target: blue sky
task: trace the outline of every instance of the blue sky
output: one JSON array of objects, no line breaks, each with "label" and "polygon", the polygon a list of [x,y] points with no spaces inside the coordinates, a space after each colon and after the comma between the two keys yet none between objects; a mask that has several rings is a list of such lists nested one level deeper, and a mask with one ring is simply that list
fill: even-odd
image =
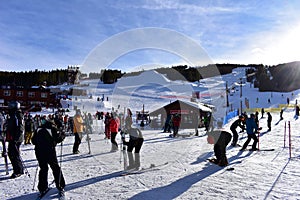
[{"label": "blue sky", "polygon": [[[265,0],[254,1],[222,0],[128,0],[38,0],[0,0],[0,70],[13,71],[47,70],[65,68],[69,65],[79,65],[83,64],[92,51],[115,35],[133,29],[151,27],[173,30],[191,39],[201,46],[213,63],[238,63],[242,64],[257,63],[272,65],[300,60],[300,17],[299,13],[300,7],[300,1],[295,0],[291,1]],[[129,71],[141,66],[156,65],[167,65],[186,64],[186,60],[162,49],[149,49],[145,48],[129,52],[112,61],[108,67]],[[116,43],[109,51],[120,47]],[[132,42],[132,38],[125,42]],[[99,59],[103,55],[98,55]]]}]

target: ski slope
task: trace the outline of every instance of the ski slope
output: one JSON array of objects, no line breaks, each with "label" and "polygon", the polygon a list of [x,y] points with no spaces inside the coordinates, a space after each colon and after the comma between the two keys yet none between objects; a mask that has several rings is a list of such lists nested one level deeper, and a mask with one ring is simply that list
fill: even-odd
[{"label": "ski slope", "polygon": [[[64,143],[56,147],[58,157],[67,184],[66,189],[66,199],[135,199],[140,200],[161,199],[165,200],[172,199],[294,199],[300,199],[300,156],[299,119],[294,118],[295,112],[293,107],[288,107],[283,114],[284,120],[279,120],[279,112],[273,112],[272,131],[267,132],[267,117],[260,118],[259,123],[262,128],[259,139],[259,146],[261,150],[274,149],[274,151],[240,151],[239,147],[227,147],[227,155],[230,165],[224,168],[205,161],[213,156],[213,146],[207,143],[204,129],[199,129],[199,136],[170,138],[168,133],[146,127],[142,130],[145,140],[141,150],[141,167],[146,168],[155,165],[167,164],[144,173],[122,176],[124,158],[122,151],[110,152],[111,146],[110,141],[104,139],[102,121],[94,121],[94,133],[90,135],[91,139],[91,154],[88,154],[88,146],[85,136],[79,149],[81,154],[72,155],[73,136],[66,137]],[[8,179],[5,174],[4,159],[0,159],[0,180],[1,186],[0,199],[13,199],[28,200],[35,199],[38,194],[35,179],[37,164],[33,150],[34,146],[22,145],[21,150],[22,157],[30,176],[24,175],[16,179]],[[272,93],[271,105],[266,103],[266,98],[271,98],[269,93],[261,93],[247,83],[243,87],[243,92],[250,101],[251,108],[275,107],[286,102],[285,98],[289,96],[292,104],[299,96],[299,91],[284,94],[280,93]],[[140,109],[143,101],[156,108],[171,100],[157,97],[158,92],[147,83],[147,87],[144,86],[142,97],[133,95],[129,101],[133,111]],[[174,93],[178,89],[169,89],[178,86],[181,92],[180,96],[189,95],[181,89],[182,82],[166,87],[158,87],[163,95]],[[236,82],[243,75],[242,70],[236,69],[235,75],[227,75],[223,77],[224,81]],[[79,107],[83,105],[92,105],[93,100],[104,92],[103,87],[100,93],[94,92],[93,99],[78,99]],[[100,109],[105,109],[109,111],[111,107],[123,103],[120,99],[116,104],[113,100],[104,104],[108,107],[90,107],[91,110]],[[233,107],[239,107],[239,91],[236,91],[229,99]],[[43,199],[58,199],[57,191],[54,187]],[[130,90],[123,84],[122,92],[117,93],[121,95],[133,94],[136,89]],[[291,158],[289,149],[288,136],[284,147],[284,134],[291,132]],[[239,133],[239,144],[243,144],[247,138],[246,133]],[[193,129],[179,130],[179,134],[187,135],[193,133]],[[233,119],[222,128],[230,132],[229,127]],[[53,179],[50,169],[49,170],[49,184]],[[108,93],[109,99],[114,97],[114,92]],[[216,83],[212,80],[206,80],[205,84]],[[117,135],[117,142],[121,144],[120,135]],[[107,88],[107,91],[116,91],[116,88]],[[227,171],[226,168],[235,168],[231,171]],[[261,100],[256,104],[257,96]],[[9,164],[10,174],[13,168]],[[165,80],[168,84],[172,84],[169,80]],[[189,87],[188,83],[182,83]],[[166,83],[160,82],[161,86]]]}]

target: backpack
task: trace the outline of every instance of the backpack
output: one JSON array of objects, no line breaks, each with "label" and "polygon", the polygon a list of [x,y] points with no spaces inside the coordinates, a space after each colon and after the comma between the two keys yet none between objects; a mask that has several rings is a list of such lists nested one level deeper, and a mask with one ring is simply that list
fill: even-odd
[{"label": "backpack", "polygon": [[6,140],[8,141],[23,142],[23,137],[24,127],[23,116],[21,112],[19,111],[17,111],[12,114],[11,113],[8,119],[7,118],[6,131],[7,129]]}]

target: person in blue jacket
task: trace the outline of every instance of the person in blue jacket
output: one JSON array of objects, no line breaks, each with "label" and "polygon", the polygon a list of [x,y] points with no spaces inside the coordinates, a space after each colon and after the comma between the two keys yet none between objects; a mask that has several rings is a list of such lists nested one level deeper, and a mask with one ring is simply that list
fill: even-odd
[{"label": "person in blue jacket", "polygon": [[254,141],[252,145],[252,149],[250,149],[254,151],[259,150],[256,148],[257,142],[258,144],[258,140],[256,134],[256,133],[259,129],[256,122],[255,121],[255,116],[256,115],[252,114],[249,116],[251,117],[246,119],[246,130],[248,137],[248,138],[244,144],[241,150],[243,150],[242,151],[246,149],[252,138]]}]

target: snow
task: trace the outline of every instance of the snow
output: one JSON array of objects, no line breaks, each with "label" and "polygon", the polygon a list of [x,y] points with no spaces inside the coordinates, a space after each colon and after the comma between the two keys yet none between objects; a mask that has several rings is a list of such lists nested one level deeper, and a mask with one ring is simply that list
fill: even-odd
[{"label": "snow", "polygon": [[[200,136],[193,136],[182,138],[171,138],[160,129],[156,130],[146,127],[142,130],[145,140],[141,150],[141,167],[146,168],[153,164],[157,166],[166,163],[157,170],[148,171],[140,174],[121,176],[124,161],[122,151],[110,152],[111,146],[110,141],[104,139],[103,122],[94,120],[93,128],[94,132],[91,136],[91,154],[88,154],[88,146],[85,136],[79,149],[81,154],[72,155],[73,136],[67,136],[63,144],[56,147],[59,162],[66,180],[66,195],[67,199],[158,199],[278,199],[300,199],[300,178],[299,159],[300,152],[299,121],[294,118],[295,111],[293,107],[287,107],[283,113],[284,120],[279,120],[279,111],[270,112],[273,116],[272,131],[267,132],[267,117],[260,118],[259,123],[262,128],[259,140],[259,146],[261,150],[274,148],[274,151],[239,151],[240,148],[227,147],[227,155],[230,165],[224,168],[208,163],[205,159],[213,157],[213,146],[207,143],[204,130],[199,128]],[[124,107],[128,107],[134,111],[141,111],[143,103],[146,110],[153,110],[179,98],[187,100],[191,93],[190,88],[194,89],[198,85],[202,93],[209,92],[212,98],[218,98],[217,102],[203,97],[202,101],[207,103],[222,102],[216,105],[218,110],[222,110],[225,97],[216,94],[222,93],[220,85],[227,81],[229,85],[235,84],[244,74],[243,69],[236,69],[233,74],[222,76],[223,83],[219,82],[219,77],[203,80],[200,84],[177,81],[170,81],[159,76],[159,82],[155,82],[155,73],[149,73],[145,76],[135,79],[137,84],[132,84],[132,77],[111,85],[104,85],[91,80],[85,81],[90,83],[89,93],[93,98],[80,97],[72,103],[87,112],[108,111],[120,107],[119,112],[122,112]],[[37,162],[32,145],[21,145],[21,152],[22,158],[30,176],[24,175],[16,179],[8,179],[5,174],[4,159],[0,159],[0,180],[1,184],[0,199],[20,199],[25,200],[35,199],[38,193],[36,172],[37,168]],[[246,83],[242,87],[243,97],[240,99],[240,91],[236,91],[229,99],[232,108],[239,108],[241,100],[248,97],[251,108],[276,108],[281,104],[285,104],[288,96],[292,104],[299,98],[300,92],[296,91],[292,93],[272,93],[260,92]],[[52,188],[44,199],[58,199],[57,192],[53,183]],[[284,147],[284,133],[289,133],[289,122],[291,135],[291,157],[290,159],[288,137]],[[246,133],[240,133],[238,143],[242,145],[247,138]],[[97,97],[101,98],[103,94],[110,99],[101,103],[96,101]],[[179,134],[187,134],[194,133],[193,129],[179,130]],[[53,180],[51,168],[49,170],[49,184]],[[232,120],[222,128],[228,131]],[[41,112],[45,114],[51,112],[50,108]],[[121,143],[119,134],[116,142]],[[8,169],[12,174],[12,168],[10,164]],[[266,101],[271,98],[271,105]],[[225,170],[234,167],[233,171]],[[151,81],[147,81],[146,77],[150,77]],[[72,109],[70,115],[75,114]],[[256,98],[260,99],[256,103]]]}]

